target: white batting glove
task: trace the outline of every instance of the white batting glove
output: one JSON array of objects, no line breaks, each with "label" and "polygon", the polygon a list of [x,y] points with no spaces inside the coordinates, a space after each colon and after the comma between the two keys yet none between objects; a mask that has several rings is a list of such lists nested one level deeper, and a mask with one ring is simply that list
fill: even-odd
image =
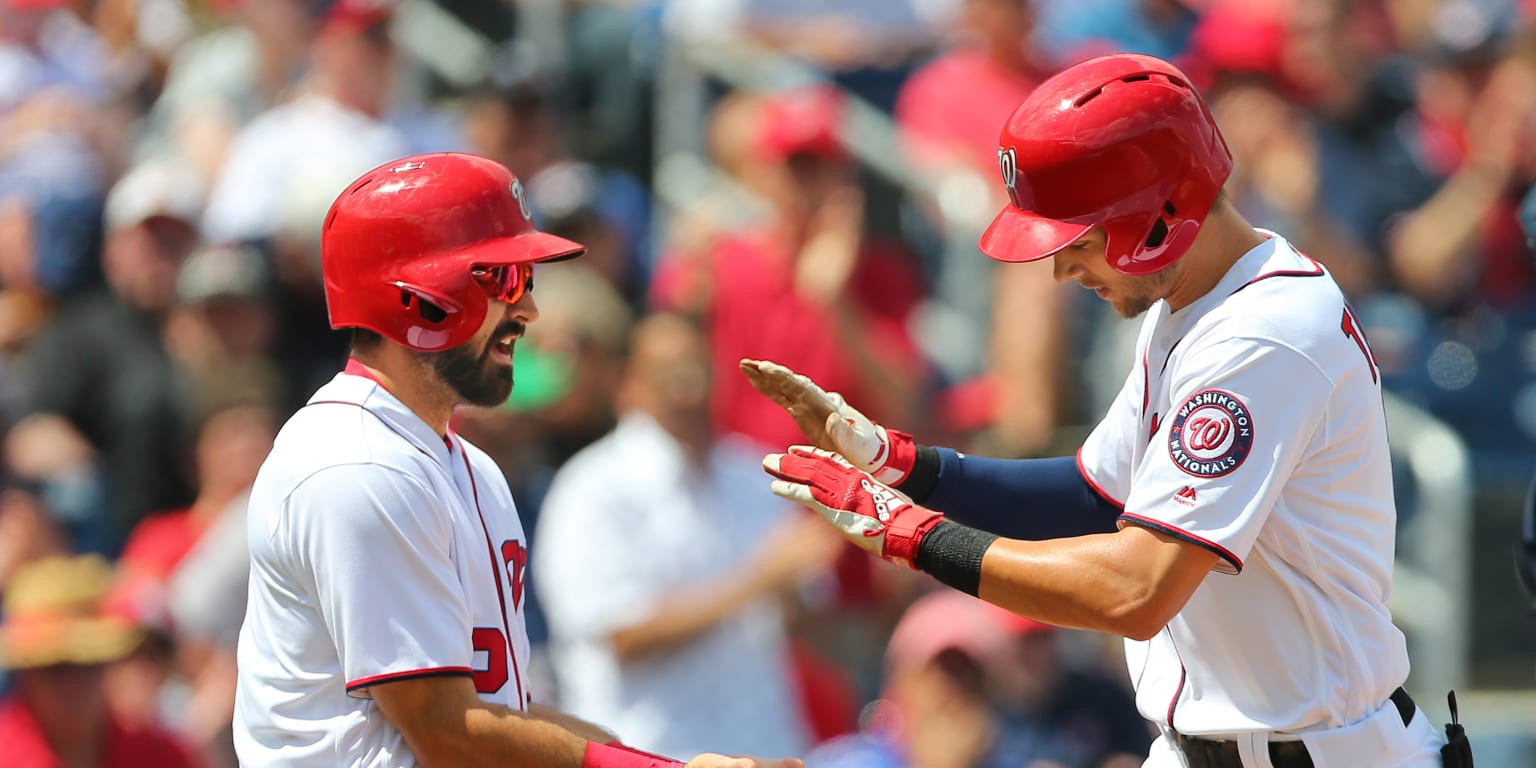
[{"label": "white batting glove", "polygon": [[837,393],[826,391],[808,377],[772,361],[744,359],[738,365],[756,389],[788,412],[806,437],[817,447],[840,454],[856,467],[869,473],[886,485],[898,485],[908,477],[916,459],[916,444],[910,435],[874,423]]}]

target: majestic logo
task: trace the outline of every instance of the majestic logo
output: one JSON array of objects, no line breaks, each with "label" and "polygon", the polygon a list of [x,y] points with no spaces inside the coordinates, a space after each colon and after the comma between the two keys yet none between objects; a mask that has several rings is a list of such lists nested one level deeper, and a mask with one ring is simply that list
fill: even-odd
[{"label": "majestic logo", "polygon": [[510,189],[511,193],[517,201],[521,215],[527,220],[532,221],[532,209],[521,180],[515,179],[511,182]]},{"label": "majestic logo", "polygon": [[1194,394],[1175,412],[1169,435],[1169,455],[1184,472],[1194,476],[1210,478],[1223,476],[1237,469],[1251,452],[1253,443],[1253,420],[1246,406],[1233,395],[1219,390],[1209,389]]},{"label": "majestic logo", "polygon": [[1021,203],[1021,197],[1017,187],[1018,178],[1016,150],[1009,146],[1008,148],[999,148],[998,153],[999,164],[1003,182],[1013,205],[1020,208],[1024,207]]},{"label": "majestic logo", "polygon": [[1196,505],[1197,501],[1197,492],[1190,486],[1185,486],[1174,494],[1174,501],[1183,505],[1192,507]]}]

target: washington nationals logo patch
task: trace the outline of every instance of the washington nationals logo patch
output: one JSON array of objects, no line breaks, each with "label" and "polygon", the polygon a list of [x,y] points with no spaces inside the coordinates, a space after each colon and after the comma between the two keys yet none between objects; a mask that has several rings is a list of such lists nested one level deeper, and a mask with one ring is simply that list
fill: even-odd
[{"label": "washington nationals logo patch", "polygon": [[1193,394],[1176,412],[1169,433],[1169,454],[1173,461],[1186,473],[1197,477],[1212,478],[1226,475],[1238,468],[1251,452],[1253,441],[1253,420],[1247,407],[1234,396],[1220,390],[1210,389]]}]

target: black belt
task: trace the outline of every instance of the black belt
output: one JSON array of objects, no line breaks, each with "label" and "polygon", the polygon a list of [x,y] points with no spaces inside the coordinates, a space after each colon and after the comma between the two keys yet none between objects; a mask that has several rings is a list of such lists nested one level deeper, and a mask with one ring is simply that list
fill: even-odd
[{"label": "black belt", "polygon": [[[1237,742],[1228,740],[1216,740],[1175,734],[1178,746],[1183,753],[1190,768],[1243,768]],[[1301,740],[1268,742],[1268,750],[1273,768],[1314,768],[1314,763]],[[1416,710],[1416,705],[1407,692],[1399,686],[1388,699],[1397,709],[1405,727],[1410,723]]]}]

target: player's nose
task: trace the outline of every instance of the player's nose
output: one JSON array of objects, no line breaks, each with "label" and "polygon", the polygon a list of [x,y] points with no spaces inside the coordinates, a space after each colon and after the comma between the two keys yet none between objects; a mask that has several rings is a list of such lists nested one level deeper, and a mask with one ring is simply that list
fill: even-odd
[{"label": "player's nose", "polygon": [[1058,253],[1052,259],[1053,278],[1059,283],[1063,283],[1069,280],[1077,278],[1082,272],[1082,266],[1065,253]]},{"label": "player's nose", "polygon": [[504,305],[507,318],[515,320],[525,324],[530,324],[536,321],[540,315],[536,302],[531,291],[527,291],[514,303]]}]

